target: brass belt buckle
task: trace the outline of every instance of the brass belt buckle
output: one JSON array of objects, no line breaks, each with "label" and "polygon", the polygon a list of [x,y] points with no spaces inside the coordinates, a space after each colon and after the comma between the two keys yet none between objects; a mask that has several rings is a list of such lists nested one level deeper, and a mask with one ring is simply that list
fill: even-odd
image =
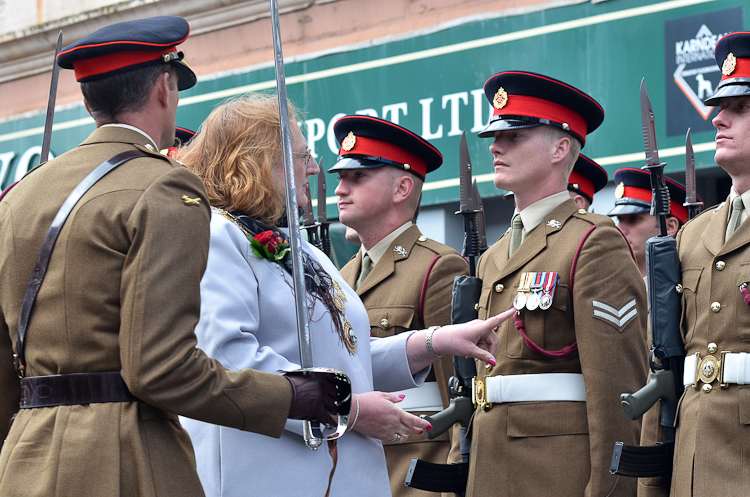
[{"label": "brass belt buckle", "polygon": [[475,402],[475,408],[479,407],[484,410],[491,408],[492,404],[487,402],[486,391],[487,393],[487,387],[486,385],[487,377],[481,380],[478,379],[478,377],[474,377],[473,381]]},{"label": "brass belt buckle", "polygon": [[[718,379],[721,388],[726,388],[730,385],[724,382],[724,373],[725,355],[730,351],[720,351],[720,359],[718,359],[713,355],[706,355],[699,362],[697,370],[697,378],[704,384],[702,388],[705,393],[708,393],[712,390],[711,383]],[[697,379],[694,385],[693,383],[693,387],[697,387]]]}]

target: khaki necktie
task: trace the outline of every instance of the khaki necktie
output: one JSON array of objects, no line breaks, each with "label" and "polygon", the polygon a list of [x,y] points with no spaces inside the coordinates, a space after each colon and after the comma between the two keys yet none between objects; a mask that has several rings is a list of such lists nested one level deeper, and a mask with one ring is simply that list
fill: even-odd
[{"label": "khaki necktie", "polygon": [[369,254],[365,253],[362,259],[361,270],[359,277],[356,283],[356,289],[358,289],[365,279],[371,270],[373,266],[373,264]]},{"label": "khaki necktie", "polygon": [[516,214],[512,219],[511,228],[511,235],[509,253],[509,258],[517,250],[521,243],[523,234],[523,223],[520,214]]},{"label": "khaki necktie", "polygon": [[741,217],[744,206],[741,196],[737,196],[732,202],[731,209],[731,213],[729,221],[727,227],[725,238],[725,243],[739,226],[741,223]]}]

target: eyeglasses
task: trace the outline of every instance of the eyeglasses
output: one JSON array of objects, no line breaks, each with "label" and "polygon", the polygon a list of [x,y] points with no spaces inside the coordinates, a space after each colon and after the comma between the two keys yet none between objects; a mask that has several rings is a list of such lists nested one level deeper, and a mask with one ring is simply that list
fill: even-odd
[{"label": "eyeglasses", "polygon": [[293,156],[302,160],[304,165],[308,165],[310,160],[312,159],[312,155],[310,150],[309,149],[304,153],[292,153]]}]

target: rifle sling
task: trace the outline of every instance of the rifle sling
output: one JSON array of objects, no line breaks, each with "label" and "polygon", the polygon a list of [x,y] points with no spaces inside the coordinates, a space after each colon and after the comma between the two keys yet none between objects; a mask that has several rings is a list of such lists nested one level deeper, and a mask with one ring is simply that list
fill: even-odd
[{"label": "rifle sling", "polygon": [[84,194],[99,180],[108,173],[123,163],[136,158],[149,156],[139,150],[129,150],[116,155],[99,165],[82,180],[67,197],[54,218],[42,245],[22,302],[18,325],[18,340],[16,344],[15,365],[20,377],[24,377],[25,369],[25,358],[24,341],[29,320],[36,298],[44,279],[57,238],[65,222],[74,207]]}]

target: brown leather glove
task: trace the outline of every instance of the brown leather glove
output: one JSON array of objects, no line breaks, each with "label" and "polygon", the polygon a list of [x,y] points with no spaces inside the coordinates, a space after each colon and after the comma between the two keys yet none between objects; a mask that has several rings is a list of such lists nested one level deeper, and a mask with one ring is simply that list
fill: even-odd
[{"label": "brown leather glove", "polygon": [[328,426],[336,426],[337,422],[335,418],[339,413],[348,414],[341,411],[339,400],[340,392],[337,388],[336,376],[330,373],[307,371],[286,372],[285,377],[289,382],[292,389],[292,400],[288,418],[300,420],[318,421]]}]

